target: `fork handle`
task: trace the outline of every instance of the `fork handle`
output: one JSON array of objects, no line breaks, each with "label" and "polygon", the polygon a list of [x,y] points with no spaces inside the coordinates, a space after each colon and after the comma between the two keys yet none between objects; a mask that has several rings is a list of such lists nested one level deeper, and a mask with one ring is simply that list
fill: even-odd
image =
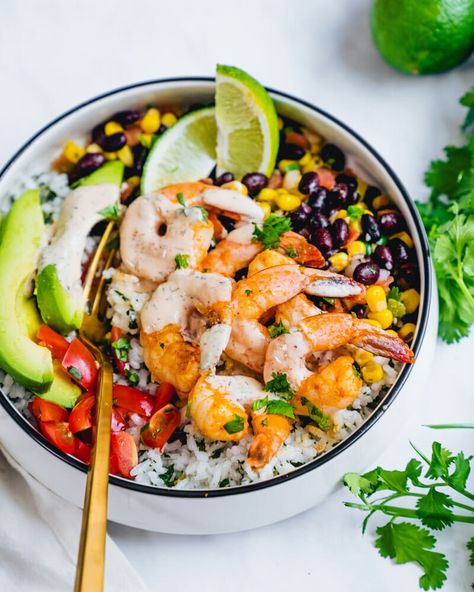
[{"label": "fork handle", "polygon": [[105,548],[107,517],[107,503],[112,403],[112,393],[113,371],[110,362],[101,355],[97,396],[96,433],[86,485],[82,523],[74,592],[102,592],[104,588]]}]

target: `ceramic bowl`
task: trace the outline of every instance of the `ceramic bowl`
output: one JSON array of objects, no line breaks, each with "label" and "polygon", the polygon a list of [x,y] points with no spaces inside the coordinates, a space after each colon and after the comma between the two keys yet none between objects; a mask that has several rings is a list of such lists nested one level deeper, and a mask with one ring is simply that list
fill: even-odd
[{"label": "ceramic bowl", "polygon": [[[279,112],[316,131],[339,146],[349,157],[351,168],[365,179],[377,185],[390,195],[404,215],[415,244],[420,269],[421,299],[417,331],[412,346],[417,359],[414,365],[404,367],[396,382],[367,420],[344,441],[320,457],[288,474],[254,484],[216,490],[183,491],[146,486],[115,476],[110,477],[109,500],[109,516],[112,521],[144,529],[169,533],[192,534],[222,533],[247,529],[271,523],[299,513],[319,503],[340,484],[342,475],[348,471],[361,471],[369,467],[398,432],[415,407],[428,372],[436,338],[437,304],[426,236],[415,208],[397,176],[377,152],[350,128],[329,114],[306,102],[278,91],[270,90]],[[139,83],[105,93],[74,108],[57,118],[32,137],[11,159],[0,174],[0,199],[7,199],[12,187],[24,174],[44,170],[68,138],[81,138],[82,130],[88,130],[118,111],[131,108],[143,108],[149,104],[186,106],[195,103],[211,103],[214,95],[214,80],[209,78],[176,78]],[[1,441],[8,452],[35,478],[57,494],[78,506],[82,505],[87,468],[80,462],[54,448],[15,408],[4,394],[0,392],[0,425]]]}]

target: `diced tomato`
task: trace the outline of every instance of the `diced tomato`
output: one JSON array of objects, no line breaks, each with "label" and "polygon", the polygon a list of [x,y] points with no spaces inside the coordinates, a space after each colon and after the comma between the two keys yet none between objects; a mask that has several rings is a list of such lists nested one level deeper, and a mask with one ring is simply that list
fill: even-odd
[{"label": "diced tomato", "polygon": [[156,392],[154,403],[153,413],[155,413],[171,402],[175,392],[174,386],[170,383],[162,382]]},{"label": "diced tomato", "polygon": [[154,401],[153,397],[135,388],[123,385],[114,385],[113,390],[113,397],[114,405],[146,417],[150,417],[153,411]]},{"label": "diced tomato", "polygon": [[359,238],[360,234],[361,233],[354,229],[349,229],[349,232],[348,237],[344,245],[344,247],[346,247]]},{"label": "diced tomato", "polygon": [[147,446],[154,448],[162,448],[180,424],[181,420],[181,413],[174,405],[168,404],[153,415],[150,419],[149,423],[142,429],[141,436],[142,442]]},{"label": "diced tomato", "polygon": [[95,360],[92,354],[87,348],[79,339],[75,338],[70,344],[62,361],[62,365],[69,375],[72,378],[86,390],[94,390],[96,386],[98,372]]},{"label": "diced tomato", "polygon": [[109,474],[116,475],[120,474],[119,473],[118,462],[116,454],[111,450],[109,460]]},{"label": "diced tomato", "polygon": [[39,421],[40,430],[47,439],[60,450],[68,454],[74,454],[75,448],[75,440],[73,435],[70,430],[67,422],[51,421],[46,422],[44,421]]},{"label": "diced tomato", "polygon": [[126,425],[126,415],[124,411],[118,408],[114,407],[112,410],[112,414],[111,427],[112,432],[117,432],[125,429]]},{"label": "diced tomato", "polygon": [[68,418],[68,411],[63,407],[53,402],[44,399],[36,395],[31,403],[30,402],[29,408],[32,414],[39,420],[45,422],[65,422]]},{"label": "diced tomato", "polygon": [[327,189],[332,189],[335,183],[335,173],[327,169],[322,168],[317,170],[319,177],[319,182],[321,186]]},{"label": "diced tomato", "polygon": [[95,403],[95,397],[92,395],[88,395],[81,398],[72,410],[69,417],[69,425],[72,433],[76,433],[91,428],[93,424],[92,417],[92,409]]},{"label": "diced tomato", "polygon": [[[116,354],[115,349],[112,348],[113,352],[115,365],[118,373],[121,375],[125,375],[125,370],[126,366],[125,362],[119,360]],[[118,340],[124,333],[117,327],[112,327],[111,332],[111,341],[112,343]]]},{"label": "diced tomato", "polygon": [[69,347],[69,343],[63,336],[56,332],[45,324],[42,324],[39,328],[36,335],[39,342],[45,346],[51,351],[53,358],[61,361]]},{"label": "diced tomato", "polygon": [[120,431],[122,432],[116,432],[111,434],[111,446],[113,454],[116,455],[118,471],[123,477],[131,478],[130,471],[138,464],[138,454],[137,447],[133,438],[128,432]]},{"label": "diced tomato", "polygon": [[75,449],[74,450],[74,456],[86,464],[90,464],[91,453],[91,449],[88,445],[83,442],[78,438],[74,438]]},{"label": "diced tomato", "polygon": [[285,142],[288,144],[294,144],[299,146],[305,149],[308,147],[308,141],[306,137],[304,135],[297,132],[291,130],[286,132]]}]

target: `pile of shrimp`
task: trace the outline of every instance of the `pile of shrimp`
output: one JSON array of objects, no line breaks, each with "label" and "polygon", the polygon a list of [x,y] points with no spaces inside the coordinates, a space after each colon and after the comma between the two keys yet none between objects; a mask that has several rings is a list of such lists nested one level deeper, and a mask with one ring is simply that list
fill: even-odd
[{"label": "pile of shrimp", "polygon": [[[289,231],[281,234],[278,248],[266,249],[254,237],[255,226],[263,224],[263,212],[254,200],[236,191],[196,182],[177,184],[137,198],[126,210],[120,229],[121,273],[135,277],[147,287],[146,298],[138,319],[144,360],[154,382],[172,384],[178,396],[184,422],[192,421],[203,437],[213,441],[237,442],[252,434],[246,463],[255,471],[260,470],[276,455],[297,421],[313,422],[327,430],[336,430],[335,413],[350,407],[360,394],[363,383],[351,352],[360,348],[399,362],[413,363],[413,353],[402,339],[350,314],[350,302],[364,298],[365,287],[347,276],[322,270],[325,261],[319,250],[299,235]],[[340,312],[323,312],[312,302],[314,297],[338,299]],[[221,214],[235,221],[235,228],[228,233],[219,220]],[[336,352],[330,363],[318,362],[326,351]],[[278,327],[278,336],[270,328]]]}]

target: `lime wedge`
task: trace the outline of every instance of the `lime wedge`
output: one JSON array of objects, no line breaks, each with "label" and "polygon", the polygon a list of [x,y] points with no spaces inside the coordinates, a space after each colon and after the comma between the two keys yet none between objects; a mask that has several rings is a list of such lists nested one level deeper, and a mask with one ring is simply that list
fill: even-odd
[{"label": "lime wedge", "polygon": [[207,177],[215,166],[216,156],[215,151],[217,134],[214,107],[206,107],[192,112],[180,118],[175,125],[165,131],[154,144],[145,162],[141,183],[141,192],[145,194],[165,186],[180,182],[191,182]]},{"label": "lime wedge", "polygon": [[222,65],[217,65],[216,80],[216,116],[218,132],[217,141],[217,158],[218,170],[232,172],[236,178],[240,178],[245,174],[251,172],[260,172],[270,175],[274,168],[279,142],[279,136],[277,116],[274,104],[267,92],[258,82],[245,72],[235,67]]}]

